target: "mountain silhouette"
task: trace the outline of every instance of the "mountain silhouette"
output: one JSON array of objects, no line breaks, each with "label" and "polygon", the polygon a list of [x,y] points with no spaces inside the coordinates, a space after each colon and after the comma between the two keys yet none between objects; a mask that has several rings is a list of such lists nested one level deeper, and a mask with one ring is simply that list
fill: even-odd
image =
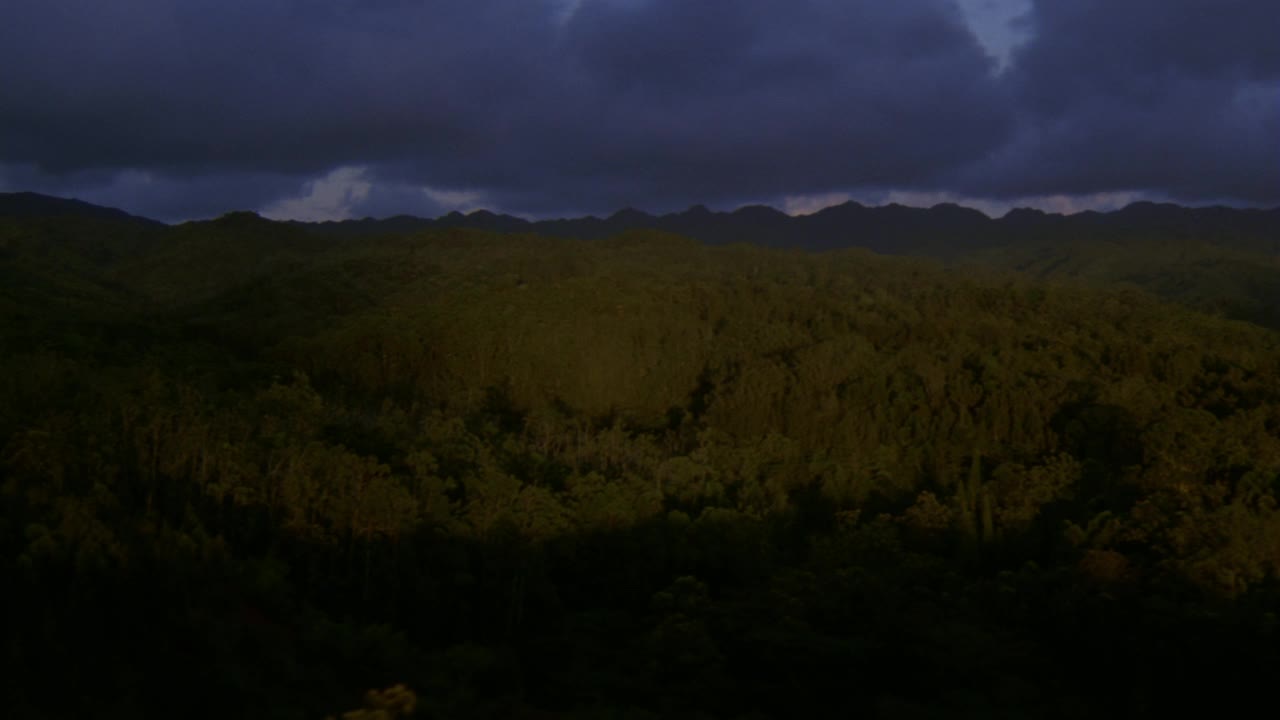
[{"label": "mountain silhouette", "polygon": [[[1141,201],[1111,212],[1089,211],[1067,215],[1026,208],[1013,209],[1001,218],[991,218],[977,210],[950,203],[921,208],[900,205],[868,206],[850,201],[807,215],[791,216],[769,206],[749,205],[724,213],[699,204],[677,213],[654,215],[629,207],[603,218],[591,216],[533,221],[480,209],[466,214],[455,211],[434,219],[403,215],[386,218],[319,222],[283,222],[312,234],[347,237],[411,233],[422,230],[456,228],[586,239],[602,239],[624,231],[650,229],[687,236],[713,246],[736,243],[820,251],[860,246],[880,253],[950,257],[985,248],[1032,242],[1163,240],[1193,240],[1267,254],[1280,254],[1280,209],[1241,209],[1218,206],[1194,207]],[[128,221],[160,226],[164,223],[76,200],[24,192],[0,194],[0,217],[76,217]],[[219,222],[239,221],[246,225],[273,222],[242,212],[225,214]]]},{"label": "mountain silhouette", "polygon": [[991,218],[979,211],[947,202],[925,209],[894,204],[873,207],[851,201],[807,215],[791,216],[768,206],[752,205],[721,213],[699,204],[680,212],[657,216],[627,207],[605,218],[587,217],[533,221],[479,210],[466,215],[455,212],[433,220],[400,216],[381,220],[367,219],[302,225],[315,232],[352,236],[393,233],[436,228],[463,228],[598,240],[627,230],[652,229],[687,236],[712,245],[744,243],[770,247],[823,251],[856,246],[887,254],[910,254],[949,257],[984,248],[1029,242],[1122,241],[1133,238],[1201,241],[1271,254],[1280,254],[1280,208],[1268,210],[1215,207],[1190,208],[1176,205],[1139,202],[1111,212],[1088,211],[1067,216],[1028,208],[1016,208],[1000,218]]},{"label": "mountain silhouette", "polygon": [[78,200],[40,194],[32,192],[18,192],[14,193],[0,193],[0,217],[76,217],[101,220],[119,220],[159,226],[165,223],[130,214],[120,209],[101,206]]}]

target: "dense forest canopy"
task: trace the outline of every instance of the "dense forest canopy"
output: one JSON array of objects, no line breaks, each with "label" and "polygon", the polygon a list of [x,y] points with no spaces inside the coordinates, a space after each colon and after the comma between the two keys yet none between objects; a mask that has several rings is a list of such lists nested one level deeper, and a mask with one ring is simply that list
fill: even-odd
[{"label": "dense forest canopy", "polygon": [[1266,250],[1190,240],[1173,247],[1150,239],[1064,244],[1060,237],[941,259],[885,256],[854,248],[815,253],[738,244],[710,245],[650,228],[588,240],[454,228],[346,235],[237,215],[170,228],[120,216],[0,217],[0,565],[8,581],[3,699],[12,717],[182,715],[317,718],[359,705],[367,688],[369,712],[448,718],[551,717],[1059,716],[1228,706],[1261,695],[1280,666],[1276,621],[1280,565],[1280,336],[1272,330],[1277,269]]}]

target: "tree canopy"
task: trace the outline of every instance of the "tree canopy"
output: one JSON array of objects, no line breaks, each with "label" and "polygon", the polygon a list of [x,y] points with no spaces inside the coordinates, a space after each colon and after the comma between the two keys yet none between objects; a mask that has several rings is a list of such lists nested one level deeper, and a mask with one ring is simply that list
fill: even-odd
[{"label": "tree canopy", "polygon": [[[163,229],[101,220],[4,220],[0,232],[0,565],[7,583],[4,698],[11,717],[186,715],[261,717],[782,717],[861,713],[890,717],[937,713],[1035,715],[1216,706],[1260,694],[1279,665],[1275,615],[1280,565],[1280,334],[1174,303],[1132,286],[1050,283],[989,266],[964,272],[930,259],[882,257],[860,249],[808,254],[738,245],[715,247],[648,230],[589,242],[452,229],[354,239],[314,236],[251,216]],[[1216,690],[1227,677],[1243,691],[1225,700]]]}]

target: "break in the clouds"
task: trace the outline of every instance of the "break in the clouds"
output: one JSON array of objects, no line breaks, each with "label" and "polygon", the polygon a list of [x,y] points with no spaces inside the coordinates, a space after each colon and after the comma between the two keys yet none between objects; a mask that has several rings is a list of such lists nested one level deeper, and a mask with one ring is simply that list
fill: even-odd
[{"label": "break in the clouds", "polygon": [[833,198],[962,198],[997,208],[1024,198],[1055,198],[1065,208],[1096,198],[1167,197],[1193,202],[1280,203],[1280,66],[1271,33],[1280,21],[1275,2],[1043,0],[698,0],[118,0],[19,0],[0,12],[0,190],[28,189],[77,196],[169,220],[215,215],[238,207],[305,219],[437,213],[483,206],[524,215],[603,213],[628,205],[654,211],[760,202],[802,210]]}]

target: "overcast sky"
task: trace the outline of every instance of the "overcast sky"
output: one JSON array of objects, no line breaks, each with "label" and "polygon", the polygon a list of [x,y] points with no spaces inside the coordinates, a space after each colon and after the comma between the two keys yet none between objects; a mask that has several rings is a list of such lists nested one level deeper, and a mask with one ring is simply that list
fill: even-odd
[{"label": "overcast sky", "polygon": [[303,219],[442,213],[483,207],[529,217],[606,214],[625,206],[663,213],[702,203],[719,210],[763,202],[796,214],[848,199],[921,205],[957,200],[996,215],[1017,204],[1065,211],[1116,207],[1138,198],[1188,203],[1280,206],[1280,2],[1273,0],[115,0],[7,0],[0,9],[0,191],[30,190],[75,197],[170,221],[217,216],[234,208]]}]

